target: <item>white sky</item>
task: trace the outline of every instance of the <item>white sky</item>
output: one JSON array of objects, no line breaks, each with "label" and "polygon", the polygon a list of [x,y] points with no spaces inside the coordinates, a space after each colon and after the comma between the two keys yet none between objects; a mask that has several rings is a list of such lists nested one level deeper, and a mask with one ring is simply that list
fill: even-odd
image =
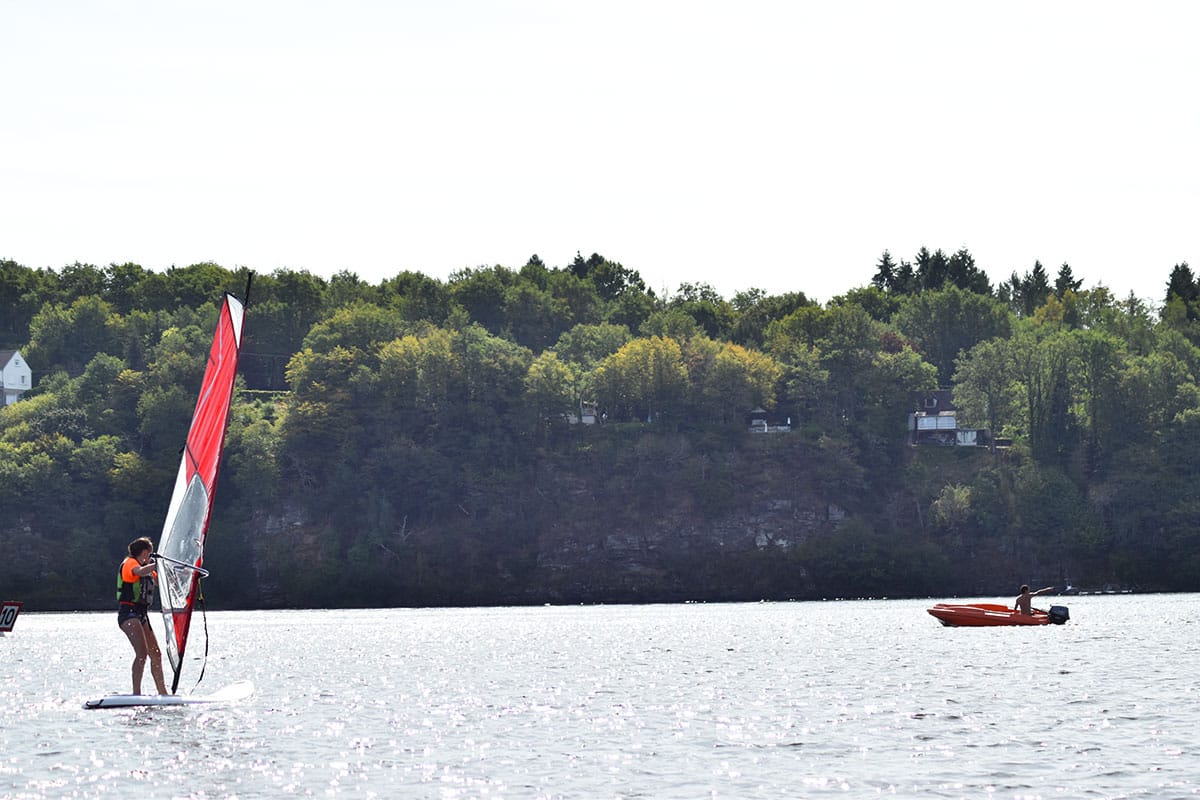
[{"label": "white sky", "polygon": [[210,260],[229,267],[306,269],[327,277],[345,268],[374,284],[407,268],[443,279],[460,267],[498,264],[518,268],[535,252],[551,267],[596,251],[637,271],[656,292],[689,281],[710,283],[728,298],[738,290],[801,291],[820,301],[869,282],[882,250],[910,260],[920,247],[970,250],[995,283],[1042,260],[1052,277],[1064,260],[1085,283],[1159,302],[1173,264],[1187,260],[1200,272],[1200,2],[815,2],[372,0],[152,0],[0,0],[0,255],[33,268],[132,261],[152,270]]}]

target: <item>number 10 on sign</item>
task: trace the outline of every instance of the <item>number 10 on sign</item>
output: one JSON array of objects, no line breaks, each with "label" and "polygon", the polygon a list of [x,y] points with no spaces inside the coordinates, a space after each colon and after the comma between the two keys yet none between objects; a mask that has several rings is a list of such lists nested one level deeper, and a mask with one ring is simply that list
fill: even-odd
[{"label": "number 10 on sign", "polygon": [[4,601],[0,608],[0,633],[11,632],[23,603],[18,601]]}]

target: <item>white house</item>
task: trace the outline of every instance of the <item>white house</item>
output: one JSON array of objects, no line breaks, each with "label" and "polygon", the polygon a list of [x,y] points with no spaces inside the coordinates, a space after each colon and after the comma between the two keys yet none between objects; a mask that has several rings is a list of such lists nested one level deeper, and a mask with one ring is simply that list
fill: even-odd
[{"label": "white house", "polygon": [[571,424],[581,424],[594,425],[597,421],[597,404],[593,402],[580,401],[578,414],[572,412],[565,415],[567,420]]},{"label": "white house", "polygon": [[4,397],[4,405],[9,405],[20,399],[24,392],[28,391],[31,387],[32,376],[30,368],[21,355],[19,351],[11,350],[0,350],[0,383],[3,387]]},{"label": "white house", "polygon": [[957,418],[957,408],[953,403],[951,390],[941,389],[925,393],[918,393],[914,398],[914,411],[907,416],[911,444],[918,445],[964,446],[988,446],[991,441],[990,432],[985,429],[959,428]]}]

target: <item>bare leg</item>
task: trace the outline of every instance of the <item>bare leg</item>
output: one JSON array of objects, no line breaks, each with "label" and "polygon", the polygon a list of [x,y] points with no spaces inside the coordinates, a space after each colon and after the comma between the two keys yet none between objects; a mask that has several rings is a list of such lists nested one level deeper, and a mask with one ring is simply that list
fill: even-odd
[{"label": "bare leg", "polygon": [[134,617],[125,621],[121,626],[128,638],[135,651],[135,657],[132,664],[132,694],[141,695],[141,685],[147,653],[146,639],[141,621]]},{"label": "bare leg", "polygon": [[148,622],[142,623],[145,643],[150,662],[152,675],[159,695],[165,695],[169,693],[165,687],[161,652],[152,628]]}]

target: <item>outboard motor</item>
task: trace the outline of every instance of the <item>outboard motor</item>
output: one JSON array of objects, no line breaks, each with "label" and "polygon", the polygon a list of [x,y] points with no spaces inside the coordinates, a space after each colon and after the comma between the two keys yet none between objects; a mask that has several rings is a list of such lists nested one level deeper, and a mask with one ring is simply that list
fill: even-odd
[{"label": "outboard motor", "polygon": [[1069,620],[1069,612],[1066,606],[1055,605],[1050,607],[1048,612],[1049,620],[1053,624],[1062,624]]}]

